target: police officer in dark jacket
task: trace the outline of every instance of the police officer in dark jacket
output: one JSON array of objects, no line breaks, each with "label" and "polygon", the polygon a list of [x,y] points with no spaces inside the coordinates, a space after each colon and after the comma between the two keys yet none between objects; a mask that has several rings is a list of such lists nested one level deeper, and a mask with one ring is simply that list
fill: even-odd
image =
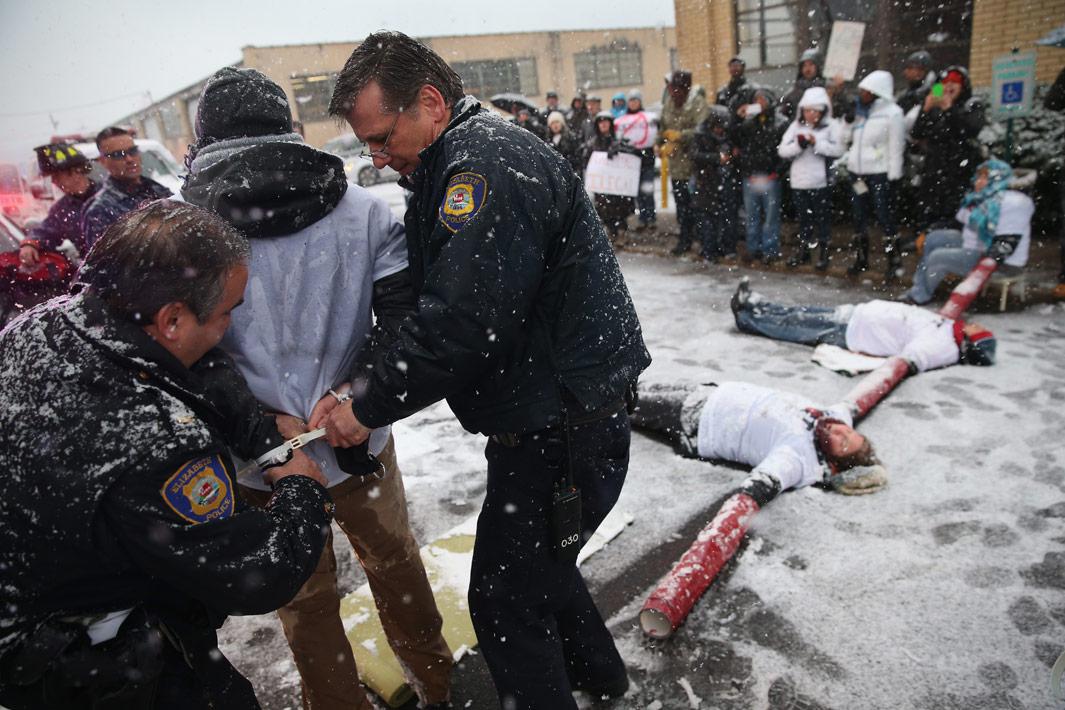
[{"label": "police officer in dark jacket", "polygon": [[330,519],[330,502],[316,466],[298,451],[289,464],[268,471],[275,493],[267,511],[247,509],[237,500],[235,467],[228,450],[251,459],[284,444],[274,420],[263,416],[231,363],[214,348],[241,300],[247,277],[248,242],[218,218],[192,205],[163,201],[127,215],[108,230],[86,260],[73,296],[50,300],[0,333],[0,449],[5,475],[0,478],[0,585],[5,590],[0,622],[0,704],[12,708],[258,708],[251,686],[218,651],[215,631],[229,613],[258,614],[273,610],[290,599],[316,565]]},{"label": "police officer in dark jacket", "polygon": [[[488,484],[478,527],[469,594],[471,613],[481,648],[503,705],[516,708],[576,708],[571,689],[618,696],[629,686],[623,663],[571,556],[615,504],[627,469],[629,430],[625,409],[626,394],[650,360],[626,285],[588,196],[565,160],[528,133],[482,109],[473,97],[463,96],[460,78],[432,50],[400,33],[383,32],[368,36],[353,53],[338,78],[329,112],[345,118],[373,151],[375,165],[396,168],[413,195],[405,218],[410,266],[419,309],[401,328],[396,342],[377,356],[369,378],[360,385],[353,400],[332,410],[327,426],[333,445],[357,444],[371,427],[387,425],[445,397],[465,429],[487,434]],[[572,522],[575,507],[581,518],[580,532]]]},{"label": "police officer in dark jacket", "polygon": [[20,246],[20,260],[28,266],[37,263],[41,251],[57,252],[65,241],[69,241],[82,256],[87,250],[79,224],[80,214],[85,205],[96,193],[99,187],[89,176],[91,168],[89,160],[71,144],[49,144],[35,148],[40,173],[51,178],[52,182],[64,195],[53,204],[43,222],[32,230]]}]

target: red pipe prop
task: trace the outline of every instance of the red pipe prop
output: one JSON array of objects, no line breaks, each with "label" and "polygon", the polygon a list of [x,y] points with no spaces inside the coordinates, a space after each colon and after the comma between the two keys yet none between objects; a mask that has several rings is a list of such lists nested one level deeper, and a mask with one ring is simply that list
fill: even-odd
[{"label": "red pipe prop", "polygon": [[987,281],[998,266],[994,259],[987,257],[983,257],[962,282],[955,287],[947,301],[939,311],[940,315],[954,320],[958,319],[972,302],[979,295]]},{"label": "red pipe prop", "polygon": [[844,401],[848,403],[855,422],[863,417],[904,379],[910,374],[911,368],[910,362],[900,356],[894,356],[887,359],[884,363],[861,379],[855,387],[845,396]]},{"label": "red pipe prop", "polygon": [[732,558],[749,527],[752,518],[759,510],[759,504],[747,493],[737,492],[728,498],[710,523],[701,530],[695,541],[669,574],[665,576],[646,601],[639,616],[641,626],[647,635],[656,638],[667,638],[683,621],[728,560]]}]

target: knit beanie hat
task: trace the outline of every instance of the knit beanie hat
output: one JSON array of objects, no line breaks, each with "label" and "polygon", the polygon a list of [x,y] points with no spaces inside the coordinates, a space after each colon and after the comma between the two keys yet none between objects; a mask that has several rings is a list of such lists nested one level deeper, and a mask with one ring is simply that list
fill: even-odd
[{"label": "knit beanie hat", "polygon": [[292,132],[292,115],[284,89],[257,70],[225,67],[210,77],[202,90],[197,110],[196,125],[196,136],[201,146],[220,140],[243,137],[288,134]]}]

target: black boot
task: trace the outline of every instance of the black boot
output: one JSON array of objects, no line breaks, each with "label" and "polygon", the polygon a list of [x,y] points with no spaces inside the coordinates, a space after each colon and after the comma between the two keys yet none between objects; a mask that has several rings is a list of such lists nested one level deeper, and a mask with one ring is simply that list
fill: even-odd
[{"label": "black boot", "polygon": [[826,243],[822,243],[819,248],[819,257],[815,267],[817,271],[826,271],[829,265],[829,245]]},{"label": "black boot", "polygon": [[788,259],[787,264],[789,267],[794,268],[809,263],[811,259],[810,249],[804,244],[799,247],[799,250]]},{"label": "black boot", "polygon": [[867,235],[859,234],[854,237],[854,246],[856,257],[854,262],[848,269],[848,275],[857,275],[864,272],[868,269],[868,256],[869,240]]},{"label": "black boot", "polygon": [[892,282],[902,275],[902,263],[901,259],[899,239],[896,237],[887,241],[885,248],[886,263],[885,274],[885,282]]}]

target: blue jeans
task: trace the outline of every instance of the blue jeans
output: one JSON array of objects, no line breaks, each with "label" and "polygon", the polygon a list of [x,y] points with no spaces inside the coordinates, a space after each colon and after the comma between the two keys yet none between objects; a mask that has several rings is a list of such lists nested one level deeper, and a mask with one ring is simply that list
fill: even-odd
[{"label": "blue jeans", "polygon": [[[478,519],[469,593],[471,616],[482,652],[503,706],[532,710],[543,708],[577,709],[570,691],[576,686],[592,686],[614,681],[625,674],[625,667],[608,630],[589,593],[579,569],[573,564],[558,561],[553,553],[550,526],[553,491],[558,471],[549,468],[551,446],[558,452],[557,434],[549,430],[521,435],[518,445],[510,447],[490,439],[485,450],[488,466],[486,496]],[[627,473],[631,427],[626,412],[621,407],[616,415],[571,427],[572,475],[581,495],[582,546],[617,502]]]},{"label": "blue jeans", "polygon": [[812,248],[816,246],[827,246],[830,241],[830,187],[815,189],[793,189],[792,195],[799,223],[800,248]]},{"label": "blue jeans", "polygon": [[961,231],[952,229],[932,230],[926,238],[922,257],[914,273],[913,284],[907,295],[920,305],[931,301],[937,287],[947,274],[967,275],[984,255],[984,251],[979,249],[968,249],[962,247],[963,240]]},{"label": "blue jeans", "polygon": [[735,228],[736,210],[731,189],[726,185],[721,185],[704,203],[709,203],[708,207],[698,210],[698,229],[701,245],[701,255],[705,258],[714,258],[735,254]]},{"label": "blue jeans", "polygon": [[[778,179],[770,179],[765,176],[744,177],[743,188],[743,197],[746,214],[746,241],[748,254],[753,255],[777,256],[779,251],[780,214],[781,204],[781,186]],[[763,177],[769,181],[763,188],[756,188],[751,185],[752,177]]]},{"label": "blue jeans", "polygon": [[846,348],[846,332],[848,323],[853,311],[853,305],[834,307],[782,305],[759,300],[752,300],[741,306],[734,314],[737,327],[741,332],[764,336],[772,339],[811,345],[826,343]]},{"label": "blue jeans", "polygon": [[867,185],[868,191],[861,195],[852,191],[852,212],[856,233],[863,236],[868,234],[867,225],[871,211],[880,225],[885,238],[894,238],[897,234],[897,230],[894,212],[893,188],[886,174],[872,174],[868,175],[851,175],[852,185],[860,179]]}]

